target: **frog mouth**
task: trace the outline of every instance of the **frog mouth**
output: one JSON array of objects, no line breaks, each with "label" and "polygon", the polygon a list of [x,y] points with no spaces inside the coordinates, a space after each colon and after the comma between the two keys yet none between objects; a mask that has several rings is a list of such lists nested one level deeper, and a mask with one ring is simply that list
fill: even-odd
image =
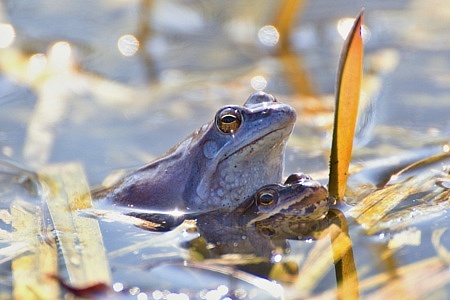
[{"label": "frog mouth", "polygon": [[[219,163],[226,160],[231,157],[240,152],[242,152],[249,147],[256,144],[267,137],[268,136],[281,131],[287,131],[286,129],[292,125],[288,125],[271,131],[251,141],[251,142],[244,145],[231,153],[227,155],[222,159],[221,159]],[[289,136],[291,134],[292,130],[292,128],[283,138],[281,142],[278,144],[284,144],[286,143],[285,138]]]}]

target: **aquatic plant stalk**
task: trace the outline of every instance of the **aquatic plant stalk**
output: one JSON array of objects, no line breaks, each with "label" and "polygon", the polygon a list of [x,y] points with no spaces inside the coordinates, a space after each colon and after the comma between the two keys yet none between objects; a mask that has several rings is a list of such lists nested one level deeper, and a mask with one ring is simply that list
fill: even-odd
[{"label": "aquatic plant stalk", "polygon": [[333,137],[330,162],[329,189],[330,196],[334,197],[338,202],[342,201],[345,192],[348,175],[348,169],[351,157],[353,142],[358,111],[362,75],[363,55],[363,45],[361,33],[361,28],[363,21],[363,14],[364,10],[362,10],[354,22],[353,26],[347,37],[342,51],[338,70],[336,86],[336,104]]}]

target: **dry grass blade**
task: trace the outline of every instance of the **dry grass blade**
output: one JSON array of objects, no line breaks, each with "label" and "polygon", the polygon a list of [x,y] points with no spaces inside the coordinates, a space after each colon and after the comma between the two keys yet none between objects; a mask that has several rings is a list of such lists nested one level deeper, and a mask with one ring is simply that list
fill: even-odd
[{"label": "dry grass blade", "polygon": [[450,158],[450,152],[445,152],[430,156],[432,157],[427,157],[411,164],[408,166],[404,168],[392,176],[393,177],[397,177],[413,169],[429,165],[429,164]]},{"label": "dry grass blade", "polygon": [[23,253],[12,261],[13,285],[13,295],[15,299],[57,299],[59,295],[59,289],[57,284],[53,281],[47,278],[45,274],[56,273],[58,268],[57,263],[57,255],[55,245],[51,245],[46,242],[42,242],[39,238],[39,230],[41,221],[40,216],[41,208],[22,201],[15,201],[11,206],[11,213],[13,217],[14,236],[14,240],[18,243],[26,245],[25,249],[18,250],[29,250]]},{"label": "dry grass blade", "polygon": [[108,262],[106,258],[102,237],[97,220],[90,218],[82,217],[76,210],[83,209],[92,208],[91,199],[89,195],[89,190],[82,167],[77,164],[66,164],[57,166],[47,167],[40,176],[42,180],[46,183],[46,197],[47,203],[58,240],[58,247],[61,249],[70,279],[70,285],[75,287],[90,286],[98,283],[111,284],[111,277]]},{"label": "dry grass blade", "polygon": [[[398,226],[407,226],[408,222],[410,211],[405,208],[398,212],[390,213],[396,206],[410,196],[418,193],[422,193],[421,200],[424,204],[423,206],[415,205],[416,210],[422,214],[421,219],[429,217],[448,207],[447,203],[449,191],[436,184],[440,174],[433,170],[433,164],[437,163],[449,158],[449,153],[440,154],[420,160],[406,167],[392,176],[388,185],[384,188],[376,191],[364,198],[354,207],[347,212],[347,215],[353,217],[366,230],[366,234],[373,234],[389,227],[392,231]],[[401,219],[401,223],[397,224],[392,220]],[[429,204],[435,204],[442,203],[437,207]],[[391,220],[385,224],[382,220]],[[416,222],[419,216],[415,216]]]},{"label": "dry grass blade", "polygon": [[346,186],[349,165],[351,156],[359,102],[362,73],[363,55],[363,45],[361,33],[361,28],[363,21],[363,11],[361,11],[356,19],[343,47],[338,70],[336,86],[336,106],[333,137],[330,164],[329,189],[330,195],[334,197],[339,201],[342,201]]},{"label": "dry grass blade", "polygon": [[[386,231],[394,232],[402,230],[411,226],[415,223],[434,220],[440,216],[445,215],[450,207],[446,202],[437,205],[426,203],[418,205],[408,208],[404,208],[398,211],[389,212],[374,225],[366,230],[366,234],[370,235]],[[449,199],[450,191],[446,191],[441,194],[443,198]],[[395,234],[394,237],[390,243],[395,241]],[[407,242],[411,242],[410,238]]]},{"label": "dry grass blade", "polygon": [[[347,212],[347,215],[356,219],[358,223],[362,225],[363,228],[367,230],[371,228],[389,212],[411,193],[414,192],[405,186],[408,182],[401,182],[403,183],[392,185],[381,190],[378,190],[364,198],[360,203]],[[419,181],[411,179],[413,181],[412,186]]]}]

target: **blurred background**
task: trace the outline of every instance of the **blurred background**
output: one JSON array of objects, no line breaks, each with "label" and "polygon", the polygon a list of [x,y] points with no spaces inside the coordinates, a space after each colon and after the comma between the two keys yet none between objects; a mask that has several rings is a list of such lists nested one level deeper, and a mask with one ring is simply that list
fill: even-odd
[{"label": "blurred background", "polygon": [[[296,107],[298,120],[287,149],[285,175],[300,171],[309,173],[326,184],[333,117],[336,73],[343,42],[355,16],[365,6],[363,35],[365,52],[360,114],[354,149],[352,170],[364,170],[349,178],[348,201],[367,195],[399,168],[398,161],[411,161],[450,151],[450,2],[441,0],[355,1],[346,0],[284,1],[250,1],[103,0],[91,1],[5,0],[0,3],[0,160],[12,162],[29,170],[38,171],[48,164],[78,162],[83,165],[91,187],[100,184],[111,171],[138,167],[158,157],[204,123],[212,120],[216,111],[226,104],[243,104],[249,95],[260,90],[273,94],[277,99]],[[448,164],[425,169],[442,177],[437,195],[442,206],[436,214],[429,214],[428,208],[437,206],[421,190],[391,211],[395,214],[376,223],[377,229],[363,233],[359,225],[351,224],[351,234],[361,291],[378,299],[388,298],[389,291],[395,291],[397,296],[421,287],[423,293],[412,291],[407,296],[434,295],[434,299],[445,299],[449,289],[448,261],[448,198]],[[309,254],[315,241],[289,240],[291,247],[287,257],[301,270],[290,292],[292,299],[297,299],[300,290],[311,296],[335,288],[334,272],[326,271],[306,290],[304,280],[313,277],[308,271],[308,263],[319,261]],[[141,256],[130,252],[126,258],[108,252],[114,278],[136,287],[141,279],[143,288],[148,282],[149,262],[161,262],[162,245]],[[129,225],[115,224],[119,229],[102,230],[107,251],[141,240],[148,241],[155,236]],[[165,246],[178,255],[187,251],[176,247],[182,232],[175,231]],[[12,288],[11,268],[5,263],[1,272],[7,295]],[[168,279],[176,274],[183,279],[185,274],[168,270]],[[417,221],[418,211],[428,222]],[[414,205],[422,202],[426,206],[416,210]],[[6,211],[10,198],[5,198]],[[436,189],[434,177],[431,186]]]},{"label": "blurred background", "polygon": [[257,1],[123,1],[19,1],[2,1],[0,15],[0,158],[7,159],[37,171],[41,165],[53,162],[80,161],[85,165],[91,184],[98,184],[112,170],[139,166],[160,155],[202,124],[212,119],[216,110],[225,104],[242,104],[252,92],[262,90],[274,94],[278,99],[295,107],[298,113],[298,125],[289,145],[287,174],[295,171],[314,172],[327,169],[336,72],[343,41],[352,21],[362,7],[366,8],[364,34],[366,56],[362,100],[362,111],[354,159],[393,154],[405,149],[420,148],[447,138],[450,131],[448,95],[450,91],[449,63],[450,31],[450,6],[444,1],[423,2],[413,0],[392,2],[354,1]]}]

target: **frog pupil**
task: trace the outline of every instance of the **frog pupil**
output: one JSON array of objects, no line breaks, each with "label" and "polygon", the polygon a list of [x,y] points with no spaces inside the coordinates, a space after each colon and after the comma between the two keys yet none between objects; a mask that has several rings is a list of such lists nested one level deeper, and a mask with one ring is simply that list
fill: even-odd
[{"label": "frog pupil", "polygon": [[229,124],[236,121],[238,119],[235,116],[231,115],[226,115],[222,117],[222,122]]},{"label": "frog pupil", "polygon": [[260,204],[263,205],[268,205],[272,204],[274,200],[274,196],[270,193],[265,192],[267,193],[263,193],[259,196]]}]

